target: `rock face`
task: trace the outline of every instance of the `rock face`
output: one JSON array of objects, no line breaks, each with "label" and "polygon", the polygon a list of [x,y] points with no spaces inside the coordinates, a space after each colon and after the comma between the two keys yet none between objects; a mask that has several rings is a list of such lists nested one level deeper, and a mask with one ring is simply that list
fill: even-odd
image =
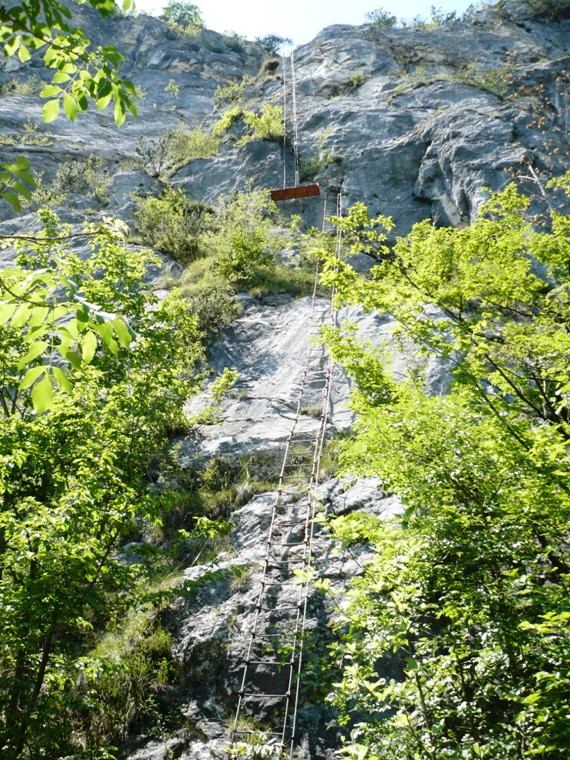
[{"label": "rock face", "polygon": [[[567,151],[568,112],[567,71],[570,60],[570,20],[550,24],[532,17],[524,3],[505,3],[502,9],[486,9],[467,19],[429,29],[377,29],[373,26],[331,26],[294,52],[301,178],[320,182],[324,196],[333,200],[341,191],[345,208],[357,200],[395,219],[398,234],[405,234],[414,222],[431,216],[436,224],[464,224],[472,220],[485,194],[484,188],[500,189],[511,179],[509,171],[532,163],[537,170],[555,168],[556,156]],[[210,128],[224,110],[211,102],[216,87],[249,76],[251,81],[244,91],[244,105],[256,111],[264,102],[282,103],[284,83],[291,103],[291,60],[269,71],[260,67],[264,54],[256,47],[209,31],[194,39],[178,39],[163,21],[144,16],[102,22],[91,8],[82,6],[79,19],[94,39],[115,43],[126,53],[125,72],[144,95],[139,103],[139,117],[116,129],[109,114],[90,111],[81,117],[79,129],[61,117],[49,127],[40,125],[40,102],[36,95],[6,94],[0,97],[0,118],[4,127],[0,147],[0,160],[9,160],[25,150],[48,181],[62,162],[92,156],[102,158],[111,176],[135,162],[137,137],[156,138],[179,125]],[[235,138],[244,133],[239,124],[227,134],[219,155],[187,163],[171,180],[196,199],[211,202],[253,181],[253,187],[270,188],[282,185],[284,161],[289,185],[294,180],[291,148],[271,141],[253,141],[237,147]],[[37,54],[29,67],[12,58],[5,63],[5,80],[29,82],[31,76],[49,79]],[[287,210],[301,214],[309,224],[320,226],[323,212],[322,198],[288,203]],[[123,179],[119,192],[111,195],[111,210],[119,211],[129,193],[140,189],[140,182]],[[166,89],[172,79],[177,91]]]},{"label": "rock face", "polygon": [[[362,200],[372,211],[394,217],[397,234],[405,234],[415,222],[429,217],[438,225],[464,225],[472,221],[488,189],[503,189],[514,171],[530,164],[537,172],[558,169],[556,156],[568,153],[569,104],[567,70],[570,65],[570,21],[548,23],[533,18],[522,3],[504,2],[502,10],[486,9],[465,20],[430,29],[331,26],[294,52],[301,180],[320,182],[322,197],[284,205],[285,212],[300,214],[307,224],[320,227],[324,213],[333,213],[339,192],[344,210]],[[163,183],[143,171],[136,150],[137,138],[156,139],[178,126],[210,129],[224,111],[211,100],[217,87],[249,77],[242,104],[256,111],[264,102],[282,103],[284,87],[291,92],[291,59],[268,74],[260,70],[263,57],[254,46],[209,31],[194,39],[177,39],[164,22],[144,16],[103,22],[88,6],[78,6],[79,21],[93,41],[117,44],[126,55],[124,72],[144,94],[138,117],[117,130],[108,114],[89,110],[74,126],[61,118],[48,127],[40,124],[41,105],[36,95],[6,93],[0,97],[0,163],[26,152],[48,185],[64,163],[98,158],[108,180],[107,201],[82,192],[71,194],[60,211],[66,221],[112,213],[133,222],[133,194],[158,194]],[[185,729],[162,741],[140,737],[129,760],[225,758],[248,630],[255,610],[268,520],[275,492],[257,495],[233,515],[234,525],[229,547],[213,564],[187,568],[184,579],[193,591],[181,596],[172,623],[176,657],[183,682],[178,711]],[[220,425],[199,427],[193,438],[179,442],[180,460],[188,466],[203,457],[255,457],[275,472],[295,415],[295,405],[309,341],[319,323],[331,319],[328,300],[283,299],[272,306],[243,298],[244,311],[212,349],[211,360],[216,373],[228,367],[238,370],[238,383],[222,404]],[[293,179],[295,169],[290,144],[256,140],[237,144],[245,126],[239,123],[229,130],[217,155],[188,162],[170,180],[193,198],[211,203],[251,183],[254,188],[273,188]],[[344,482],[333,480],[320,485],[317,496],[325,509],[341,514],[358,508],[389,517],[401,508],[396,499],[383,493],[375,481]],[[326,731],[327,710],[318,706],[318,683],[304,695],[300,712],[298,758],[333,758],[338,742],[335,730]],[[357,571],[364,556],[334,555],[325,533],[316,531],[314,545],[316,573],[341,589]],[[377,346],[389,345],[393,325],[389,317],[349,309],[337,316],[341,322],[357,322],[362,336]],[[328,431],[341,433],[350,427],[349,382],[340,370],[333,369]],[[307,627],[326,644],[330,600],[311,592]],[[29,82],[31,77],[50,79],[35,55],[29,67],[9,58],[3,72],[5,81]],[[16,218],[8,207],[0,209],[0,233],[30,230],[31,216]],[[427,366],[427,377],[434,393],[445,392],[448,376],[445,365]],[[288,492],[292,521],[306,509],[307,493]],[[408,356],[396,355],[392,363],[395,376],[406,376]],[[306,432],[314,433],[320,419],[308,413],[302,420]]]}]

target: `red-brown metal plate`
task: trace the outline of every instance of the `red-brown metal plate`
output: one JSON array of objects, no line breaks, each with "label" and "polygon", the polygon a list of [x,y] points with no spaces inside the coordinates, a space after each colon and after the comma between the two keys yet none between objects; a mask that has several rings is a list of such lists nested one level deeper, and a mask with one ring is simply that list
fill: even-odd
[{"label": "red-brown metal plate", "polygon": [[312,184],[310,185],[300,186],[271,191],[271,198],[274,202],[301,198],[320,196],[320,189],[318,184]]}]

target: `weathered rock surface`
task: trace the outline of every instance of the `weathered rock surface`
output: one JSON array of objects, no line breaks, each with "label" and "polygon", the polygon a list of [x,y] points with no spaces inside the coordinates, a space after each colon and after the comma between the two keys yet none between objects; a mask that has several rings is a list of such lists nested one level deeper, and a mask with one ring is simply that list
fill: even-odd
[{"label": "weathered rock surface", "polygon": [[[372,26],[331,26],[294,52],[298,108],[299,152],[303,177],[319,181],[325,197],[343,193],[345,208],[358,200],[396,220],[398,233],[406,233],[414,222],[431,216],[436,224],[461,224],[471,221],[485,195],[483,188],[500,189],[510,180],[509,170],[532,162],[537,169],[555,166],[555,154],[567,152],[568,100],[565,70],[570,62],[570,20],[550,24],[533,18],[525,4],[510,2],[500,11],[487,8],[469,19],[430,29],[393,29],[378,31]],[[118,45],[127,55],[123,70],[144,93],[137,120],[129,119],[118,131],[109,114],[92,111],[82,115],[78,128],[60,117],[55,123],[26,132],[25,124],[39,124],[41,105],[35,95],[4,94],[0,99],[0,117],[4,136],[0,143],[0,160],[9,160],[25,150],[48,181],[63,161],[96,155],[104,160],[112,176],[135,161],[137,137],[155,138],[178,125],[210,127],[222,111],[211,103],[216,86],[248,76],[256,80],[244,91],[248,109],[267,101],[282,102],[284,77],[290,87],[290,64],[271,75],[258,72],[262,60],[260,50],[210,31],[195,39],[178,39],[162,21],[145,16],[101,22],[89,7],[81,7],[80,18],[96,42],[101,39]],[[197,199],[213,202],[252,181],[254,187],[272,188],[283,183],[284,146],[273,142],[251,142],[237,148],[234,140],[244,129],[231,130],[219,155],[191,162],[178,171],[172,181]],[[26,80],[32,73],[44,80],[50,77],[35,54],[31,68],[9,58],[4,77]],[[301,214],[309,224],[320,226],[324,206],[320,200],[286,204],[289,211]],[[124,184],[121,192],[110,194],[111,210],[124,205],[128,185]],[[293,181],[292,153],[285,148],[288,183]],[[178,87],[176,95],[165,89],[171,79]]]},{"label": "weathered rock surface", "polygon": [[[565,70],[570,66],[570,21],[548,23],[535,19],[522,4],[508,0],[501,11],[485,9],[468,20],[427,30],[332,26],[294,52],[297,91],[300,165],[303,181],[318,180],[323,190],[322,198],[287,203],[285,212],[300,214],[308,225],[321,226],[325,199],[328,213],[334,212],[337,193],[342,193],[343,209],[361,200],[374,212],[394,216],[397,234],[405,234],[415,222],[429,217],[438,225],[468,225],[485,197],[485,188],[500,189],[511,179],[510,171],[531,163],[536,170],[557,169],[557,155],[568,155],[569,108]],[[162,21],[146,17],[103,21],[86,5],[73,8],[94,43],[114,43],[126,53],[124,72],[145,93],[138,117],[117,130],[109,114],[90,110],[73,125],[61,118],[48,126],[40,125],[41,105],[36,95],[8,94],[0,95],[0,163],[25,152],[48,185],[64,163],[93,156],[102,160],[111,179],[107,205],[86,195],[72,194],[60,211],[70,223],[112,212],[133,222],[133,194],[158,194],[162,185],[137,166],[136,139],[155,139],[179,125],[210,128],[222,112],[212,101],[216,87],[247,75],[256,79],[244,92],[248,108],[258,109],[263,102],[283,100],[283,76],[290,83],[290,69],[279,66],[274,77],[259,73],[261,55],[249,46],[210,31],[195,39],[177,39]],[[235,513],[230,547],[214,564],[189,568],[184,575],[193,592],[181,595],[173,623],[175,654],[183,680],[179,703],[180,732],[162,741],[140,736],[129,760],[225,758],[245,644],[255,606],[260,566],[274,493],[260,494]],[[222,424],[200,427],[196,435],[180,444],[181,463],[191,466],[197,457],[267,455],[273,467],[289,433],[311,328],[307,298],[269,306],[250,299],[242,315],[211,350],[213,370],[238,369],[238,382],[221,407]],[[194,198],[211,203],[251,183],[255,189],[282,185],[284,161],[289,184],[294,170],[291,149],[270,141],[235,142],[243,126],[229,132],[218,155],[189,162],[175,173],[171,182]],[[320,486],[318,495],[326,509],[341,514],[358,508],[389,517],[401,508],[397,500],[382,493],[375,481],[341,482],[334,480]],[[309,692],[301,707],[299,758],[332,758],[337,747],[335,731],[325,731],[326,714]],[[358,572],[365,550],[352,556],[335,555],[325,532],[316,532],[314,550],[317,572],[341,588]],[[389,317],[348,310],[340,314],[340,320],[358,322],[362,337],[377,346],[389,344],[393,325]],[[350,385],[341,371],[334,369],[330,408],[331,430],[345,431],[353,421],[348,403]],[[314,591],[310,599],[308,627],[326,640],[330,601]],[[27,81],[32,73],[44,81],[50,78],[36,53],[28,67],[13,59],[6,61],[3,78]],[[16,218],[8,207],[0,209],[0,234],[33,229],[32,216]],[[427,366],[427,379],[434,392],[445,392],[448,377],[445,365]],[[411,358],[397,353],[393,360],[394,375],[404,377]],[[305,497],[290,493],[291,517],[306,510]],[[329,303],[320,298],[315,305],[319,319],[329,319]],[[308,413],[302,423],[312,432],[319,421]],[[179,90],[175,95],[166,89],[171,79]],[[10,251],[2,251],[1,265],[10,261]],[[158,283],[156,270],[148,278]]]},{"label": "weathered rock surface", "polygon": [[[225,757],[235,710],[235,696],[239,687],[258,596],[272,507],[277,497],[275,492],[259,495],[234,513],[230,547],[214,563],[190,568],[185,572],[185,581],[195,589],[177,611],[180,626],[174,654],[185,677],[184,689],[192,698],[179,708],[190,727],[175,739],[151,743],[130,755],[130,760],[167,760],[174,745],[179,757],[188,760]],[[317,495],[327,513],[340,514],[359,508],[388,519],[402,510],[398,499],[383,494],[375,478],[352,483],[332,479],[318,488]],[[334,552],[325,532],[316,530],[313,539],[315,562],[314,569],[320,579],[328,579],[333,587],[342,590],[357,573],[368,555],[364,547],[356,547],[348,554]],[[334,760],[336,731],[326,733],[326,711],[311,703],[310,698],[305,700],[299,714],[299,747],[294,756],[299,760]],[[320,645],[328,639],[327,623],[331,610],[330,599],[313,590],[309,597],[307,629],[309,641],[312,636]],[[287,515],[302,522],[307,508],[306,499],[291,493]],[[294,603],[297,591],[276,589],[276,606]]]},{"label": "weathered rock surface", "polygon": [[[314,355],[316,348],[311,348],[322,324],[332,324],[330,301],[317,297],[313,313],[309,297],[273,307],[263,305],[252,299],[246,302],[244,314],[233,323],[219,342],[211,349],[211,364],[220,375],[225,367],[238,371],[238,381],[222,405],[222,424],[201,426],[194,437],[182,443],[180,447],[181,462],[188,464],[198,456],[249,455],[259,453],[281,454],[295,417],[300,386],[309,348]],[[359,338],[387,351],[387,361],[391,362],[393,375],[399,380],[409,376],[409,362],[414,362],[413,356],[397,352],[390,337],[396,323],[391,317],[375,313],[365,314],[361,309],[351,307],[340,310],[335,319],[338,325],[350,323],[357,325]],[[346,431],[352,425],[353,417],[349,404],[351,383],[339,366],[333,366],[329,411],[329,433]],[[312,413],[304,413],[300,430],[315,433],[320,423],[321,391],[309,385],[303,401]],[[431,362],[425,369],[427,382],[434,393],[445,392],[449,379],[448,367],[445,363]],[[198,398],[193,400],[187,411],[191,415],[200,408],[202,401]],[[326,367],[326,358],[323,354],[321,366]]]}]

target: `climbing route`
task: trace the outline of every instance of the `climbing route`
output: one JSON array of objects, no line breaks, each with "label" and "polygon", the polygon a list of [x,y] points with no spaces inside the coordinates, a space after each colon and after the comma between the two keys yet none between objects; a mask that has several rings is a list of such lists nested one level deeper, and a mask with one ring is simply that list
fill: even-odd
[{"label": "climbing route", "polygon": [[290,86],[292,106],[291,111],[291,125],[292,129],[291,146],[293,155],[294,175],[294,183],[292,187],[287,187],[287,130],[289,117],[288,100],[288,85],[286,59],[282,56],[283,87],[283,125],[284,129],[283,140],[283,185],[282,189],[271,190],[271,198],[275,202],[311,197],[320,195],[319,185],[314,183],[300,186],[299,159],[299,134],[297,108],[297,94],[294,53],[292,50],[290,58]]},{"label": "climbing route", "polygon": [[[294,754],[309,596],[309,572],[311,564],[314,520],[316,508],[315,488],[319,485],[321,463],[330,408],[332,364],[321,343],[315,340],[323,323],[323,314],[316,308],[319,268],[317,264],[311,307],[309,338],[302,372],[299,383],[296,407],[280,468],[277,493],[273,504],[255,610],[248,634],[248,641],[231,741],[231,748],[253,744],[263,734],[265,743],[273,748],[272,758],[294,758]],[[318,425],[306,426],[307,415],[318,413]],[[326,317],[333,325],[337,320],[331,304]],[[341,210],[339,196],[337,214]]]}]

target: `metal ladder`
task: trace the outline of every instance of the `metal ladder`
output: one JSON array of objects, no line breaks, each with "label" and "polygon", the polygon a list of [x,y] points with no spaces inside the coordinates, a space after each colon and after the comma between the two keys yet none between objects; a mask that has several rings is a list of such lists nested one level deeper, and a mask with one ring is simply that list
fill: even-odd
[{"label": "metal ladder", "polygon": [[[317,263],[311,304],[309,338],[298,393],[296,411],[284,451],[276,496],[273,505],[253,623],[250,633],[229,750],[229,755],[258,741],[260,734],[271,753],[263,756],[281,760],[294,757],[310,580],[309,573],[311,562],[315,512],[317,504],[315,490],[319,483],[320,470],[329,412],[333,364],[322,344],[315,341],[323,321],[318,318],[316,306],[319,267]],[[319,423],[313,430],[307,431],[302,423],[306,413],[315,411],[314,399],[317,395],[319,402]],[[264,728],[240,727],[240,718],[248,714],[262,715]],[[337,316],[332,307],[331,292],[330,322],[336,326]],[[342,199],[340,193],[337,198],[337,217],[342,214]],[[294,504],[290,503],[291,492],[296,487],[299,498]],[[337,231],[336,252],[340,256],[341,236]],[[326,224],[326,201],[323,213],[323,232]],[[311,472],[302,474],[302,468],[308,466]]]},{"label": "metal ladder", "polygon": [[[319,482],[319,473],[329,412],[332,366],[323,347],[312,342],[321,323],[315,310],[317,273],[312,301],[310,338],[300,383],[295,416],[286,444],[268,533],[258,596],[238,698],[238,704],[231,737],[230,751],[238,746],[251,744],[262,735],[265,743],[273,748],[272,758],[293,758],[309,590],[309,570],[311,562],[313,531],[316,502],[314,491]],[[315,412],[314,397],[319,396],[319,420],[317,428],[307,433],[302,423],[307,410]],[[264,713],[264,729],[240,728],[240,718],[247,714]],[[297,494],[300,498],[294,506],[289,503],[291,489],[300,487]],[[302,472],[305,467],[310,467],[310,472]]]}]

